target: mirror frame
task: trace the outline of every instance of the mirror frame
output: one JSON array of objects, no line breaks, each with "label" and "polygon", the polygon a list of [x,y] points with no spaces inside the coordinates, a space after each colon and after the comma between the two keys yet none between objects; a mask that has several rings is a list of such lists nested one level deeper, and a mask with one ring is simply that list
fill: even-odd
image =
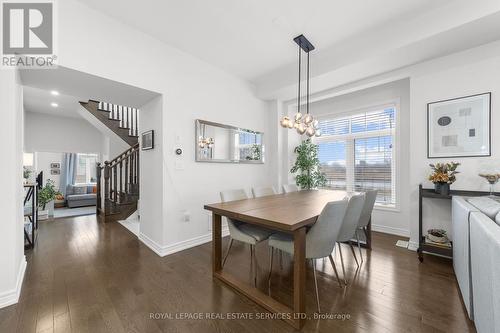
[{"label": "mirror frame", "polygon": [[[248,164],[265,164],[265,152],[264,137],[264,133],[229,125],[197,119],[195,121],[195,162],[220,163],[225,163]],[[261,160],[245,160],[223,159],[211,160],[199,159],[199,155],[198,152],[200,148],[198,144],[199,132],[201,125],[207,125],[229,129],[255,134],[260,134],[261,136],[262,157]]]}]

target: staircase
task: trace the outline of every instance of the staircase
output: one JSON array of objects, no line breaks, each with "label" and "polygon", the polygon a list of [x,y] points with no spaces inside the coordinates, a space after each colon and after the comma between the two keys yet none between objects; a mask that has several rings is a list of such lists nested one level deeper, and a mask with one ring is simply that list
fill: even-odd
[{"label": "staircase", "polygon": [[90,100],[87,102],[80,102],[81,105],[107,127],[127,143],[131,146],[133,146],[138,143],[138,134],[139,110],[135,108],[118,105],[110,103],[96,101],[94,100]]},{"label": "staircase", "polygon": [[97,215],[99,220],[103,222],[110,222],[125,219],[137,210],[137,202],[139,198],[139,145],[138,143],[133,146],[112,160],[104,162],[104,166],[97,162]]},{"label": "staircase", "polygon": [[80,102],[81,105],[107,127],[132,147],[120,154],[110,161],[106,161],[102,164],[97,162],[97,206],[96,211],[98,219],[103,222],[111,222],[125,219],[136,211],[139,198],[139,152],[138,133],[139,109],[103,102],[92,100],[86,102]]}]

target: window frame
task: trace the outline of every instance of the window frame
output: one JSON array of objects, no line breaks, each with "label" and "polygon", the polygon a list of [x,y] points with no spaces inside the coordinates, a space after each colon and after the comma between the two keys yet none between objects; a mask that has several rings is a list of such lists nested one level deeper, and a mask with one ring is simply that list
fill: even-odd
[{"label": "window frame", "polygon": [[[365,132],[334,135],[323,135],[320,137],[314,137],[312,141],[316,144],[323,142],[344,141],[352,143],[346,145],[346,191],[353,191],[354,185],[354,165],[355,161],[354,142],[355,139],[392,135],[394,139],[393,146],[393,152],[391,162],[391,169],[394,170],[391,174],[391,182],[393,182],[395,191],[395,204],[387,204],[376,203],[374,209],[386,211],[400,212],[401,203],[400,178],[399,162],[400,158],[400,121],[401,117],[400,98],[383,102],[341,112],[333,112],[314,116],[319,121],[346,118],[351,117],[357,114],[367,113],[393,107],[395,110],[395,128],[391,129],[387,129]],[[351,118],[348,123],[351,132]]]}]

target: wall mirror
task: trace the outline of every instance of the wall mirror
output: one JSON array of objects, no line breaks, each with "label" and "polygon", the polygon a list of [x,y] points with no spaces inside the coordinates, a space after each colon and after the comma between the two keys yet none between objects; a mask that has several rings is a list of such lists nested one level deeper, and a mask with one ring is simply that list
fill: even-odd
[{"label": "wall mirror", "polygon": [[201,120],[196,120],[196,162],[203,162],[241,163],[264,163],[264,156],[263,133],[227,125]]}]

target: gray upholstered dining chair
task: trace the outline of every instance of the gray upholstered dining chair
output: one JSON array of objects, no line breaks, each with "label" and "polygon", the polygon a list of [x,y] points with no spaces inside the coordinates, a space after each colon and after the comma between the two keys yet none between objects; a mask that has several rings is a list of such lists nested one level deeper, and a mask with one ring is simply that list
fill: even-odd
[{"label": "gray upholstered dining chair", "polygon": [[365,198],[365,193],[355,194],[350,197],[349,202],[346,213],[343,220],[337,240],[342,269],[345,283],[348,283],[345,272],[344,262],[342,254],[341,246],[341,242],[348,242],[352,252],[355,260],[359,267],[359,264],[353,247],[350,241],[355,235],[358,227],[358,222],[362,212],[364,204]]},{"label": "gray upholstered dining chair", "polygon": [[[255,252],[255,245],[269,238],[272,232],[266,229],[229,218],[227,218],[227,222],[230,235],[230,241],[225,255],[222,264],[223,267],[227,259],[234,240],[236,240],[250,245],[251,266],[253,263],[254,285],[256,285],[257,277],[257,260]],[[221,201],[224,202],[248,199],[246,192],[242,188],[237,190],[229,190],[220,192]]]},{"label": "gray upholstered dining chair", "polygon": [[282,186],[283,190],[283,194],[284,193],[296,192],[300,190],[298,186],[294,184],[286,184]]},{"label": "gray upholstered dining chair", "polygon": [[272,195],[277,194],[277,193],[274,188],[275,187],[260,187],[258,188],[252,188],[252,193],[255,198]]},{"label": "gray upholstered dining chair", "polygon": [[357,228],[355,234],[356,239],[359,252],[361,258],[361,262],[363,262],[363,258],[361,250],[360,242],[358,232],[364,231],[365,238],[369,237],[366,229],[370,221],[372,213],[376,199],[378,191],[376,190],[366,190],[365,193],[365,199],[363,208],[359,219]]},{"label": "gray upholstered dining chair", "polygon": [[[346,199],[327,203],[323,209],[316,222],[308,231],[306,235],[306,250],[305,257],[313,262],[313,270],[318,310],[320,313],[320,307],[316,273],[316,259],[329,258],[340,287],[343,286],[340,280],[333,258],[331,254],[335,246],[336,242],[348,204],[347,197]],[[293,235],[285,233],[275,233],[269,237],[270,255],[270,265],[268,281],[270,288],[272,270],[274,249],[278,249],[287,253],[293,256],[294,250],[294,244]]]}]

